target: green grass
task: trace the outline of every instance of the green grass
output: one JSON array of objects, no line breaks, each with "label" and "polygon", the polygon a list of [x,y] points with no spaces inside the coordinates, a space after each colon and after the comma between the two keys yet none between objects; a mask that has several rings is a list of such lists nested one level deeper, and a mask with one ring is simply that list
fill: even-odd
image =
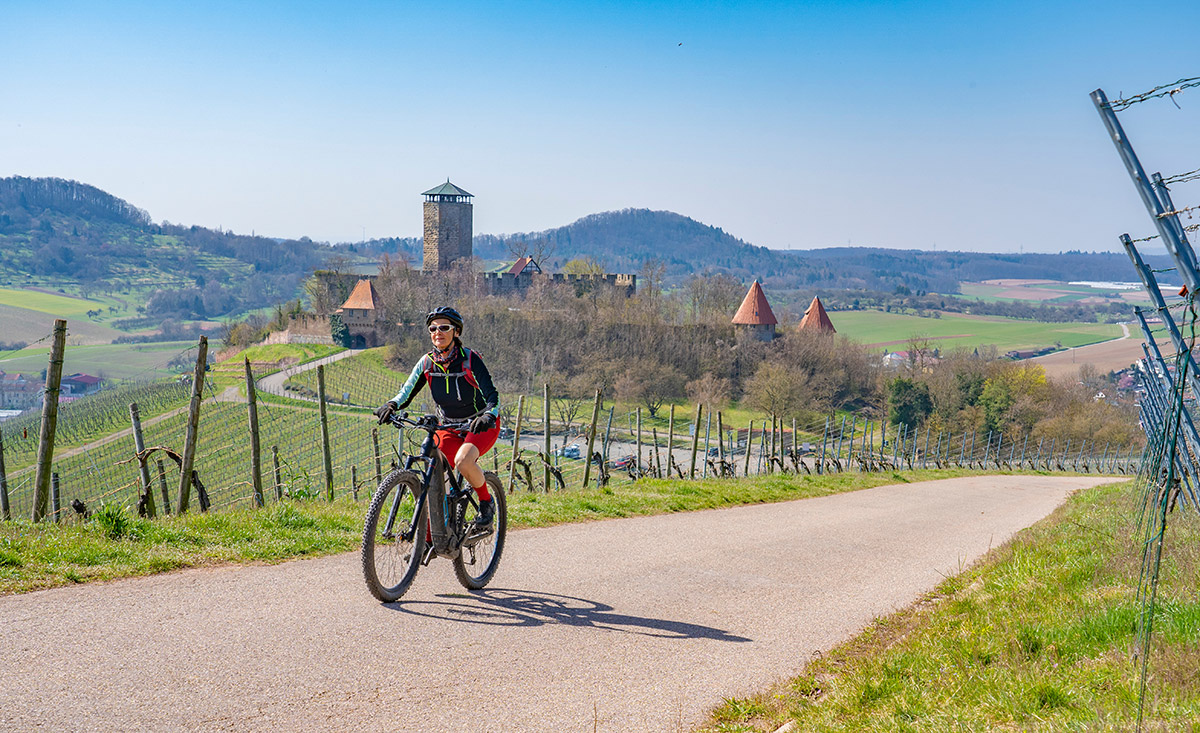
[{"label": "green grass", "polygon": [[936,339],[932,344],[944,351],[957,348],[964,349],[993,345],[1001,352],[1051,346],[1059,342],[1065,347],[1079,346],[1121,337],[1121,327],[1112,324],[1066,323],[1048,323],[996,317],[970,317],[947,313],[938,319],[877,311],[837,311],[829,314],[831,319],[840,334],[864,344],[877,344],[900,342],[888,347],[891,351],[904,350],[906,341],[915,336],[925,336]]},{"label": "green grass", "polygon": [[108,307],[119,307],[118,302],[111,298],[97,297],[86,299],[70,297],[64,294],[48,293],[35,290],[0,287],[0,305],[6,305],[47,314],[54,317],[72,319],[85,319],[88,311],[101,309],[106,317]]},{"label": "green grass", "polygon": [[[102,511],[98,503],[91,521],[85,521],[72,513],[62,525],[22,521],[0,522],[0,595],[89,581],[150,574],[175,569],[221,563],[272,562],[357,549],[369,492],[365,487],[356,501],[342,489],[334,502],[312,500],[275,502],[260,510],[244,507],[150,520],[137,518],[124,509]],[[963,475],[965,471],[914,471],[878,474],[849,473],[819,477],[778,476],[727,481],[694,481],[643,480],[635,484],[548,494],[513,493],[509,499],[510,528],[517,529],[575,522],[781,501],[833,494],[886,484]]]},{"label": "green grass", "polygon": [[[171,341],[140,344],[120,344],[68,345],[65,350],[63,374],[80,372],[112,379],[152,379],[175,374],[166,364],[183,351],[195,347],[195,341]],[[0,358],[0,369],[9,372],[19,372],[29,374],[40,374],[48,365],[49,346],[39,345]],[[68,324],[69,340],[72,327]]]},{"label": "green grass", "polygon": [[[876,621],[866,632],[808,665],[799,676],[750,698],[730,700],[713,713],[706,731],[773,731],[789,720],[798,730],[848,731],[869,730],[941,731],[954,730],[1131,730],[1136,713],[1138,666],[1131,657],[1140,549],[1132,539],[1132,484],[1126,483],[1079,492],[1055,513],[906,610]],[[1164,559],[1146,716],[1149,730],[1193,729],[1200,715],[1200,517],[1180,511],[1172,516]]]}]

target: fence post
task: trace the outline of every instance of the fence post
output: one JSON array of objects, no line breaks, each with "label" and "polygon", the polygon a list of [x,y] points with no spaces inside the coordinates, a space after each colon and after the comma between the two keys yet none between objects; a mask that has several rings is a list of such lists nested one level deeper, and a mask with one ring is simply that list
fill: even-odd
[{"label": "fence post", "polygon": [[636,410],[636,457],[638,474],[641,472],[642,456],[642,416],[640,405]]},{"label": "fence post", "polygon": [[326,387],[324,365],[319,365],[317,369],[318,385],[319,419],[322,443],[322,452],[326,499],[331,502],[334,497],[334,482],[330,441],[328,427]]},{"label": "fence post", "polygon": [[653,448],[652,459],[656,478],[662,478],[663,474],[661,457],[659,451],[659,447],[657,443],[657,434],[656,427],[652,425],[652,442]]},{"label": "fence post", "polygon": [[587,488],[589,481],[598,421],[599,412],[601,405],[601,390],[597,389],[596,392],[592,416],[588,433],[588,438],[587,451],[584,457],[585,461],[583,481],[583,488]]},{"label": "fence post", "polygon": [[0,519],[7,521],[11,520],[11,516],[7,480],[6,468],[4,459],[3,436],[2,429],[0,429]]},{"label": "fence post", "polygon": [[615,409],[615,402],[614,405],[610,407],[610,411],[606,425],[606,431],[605,438],[602,445],[602,458],[606,463],[608,459],[608,447],[610,442],[612,421]]},{"label": "fence post", "polygon": [[666,477],[670,477],[673,461],[673,454],[672,450],[673,446],[675,414],[675,406],[673,403],[670,408],[669,419],[667,449],[667,458]]},{"label": "fence post", "polygon": [[524,395],[519,395],[511,458],[509,463],[510,469],[510,475],[507,483],[509,492],[512,493],[516,467],[516,460],[518,456],[521,426],[523,417]]},{"label": "fence post", "polygon": [[272,445],[273,471],[274,489],[277,500],[282,500],[283,496],[282,487],[282,477],[279,456],[278,445]]},{"label": "fence post", "polygon": [[57,472],[52,472],[51,489],[52,522],[59,523],[61,520],[61,491],[59,475]]},{"label": "fence post", "polygon": [[136,454],[142,486],[142,490],[145,500],[147,516],[152,518],[156,516],[156,511],[153,488],[146,458],[143,454],[145,448],[143,434],[138,407],[136,403],[129,403],[129,409]]},{"label": "fence post", "polygon": [[[689,478],[694,480],[699,439],[699,423],[702,413],[702,404],[698,402],[696,412],[696,416],[693,422],[693,437],[691,449]],[[0,466],[2,466],[2,458],[0,458]]]},{"label": "fence post", "polygon": [[171,514],[169,491],[166,476],[166,469],[162,460],[158,459],[156,462],[158,470],[158,475],[160,487],[160,491],[163,502],[163,512],[164,516]]},{"label": "fence post", "polygon": [[748,477],[749,473],[750,457],[752,445],[753,427],[753,418],[749,422],[747,438],[745,444],[744,475]]},{"label": "fence post", "polygon": [[[544,450],[547,462],[551,459],[550,411],[548,389],[548,383],[544,383],[543,388],[543,412],[544,434]],[[547,491],[549,491],[551,477],[549,464],[544,462],[543,474],[544,472],[544,485]]]},{"label": "fence post", "polygon": [[352,497],[356,502],[358,499],[358,490],[357,469],[357,465],[351,464],[351,485]]},{"label": "fence post", "polygon": [[31,518],[34,523],[40,521],[46,514],[50,490],[54,445],[56,434],[58,405],[66,335],[66,320],[56,318],[53,333],[53,341],[46,376],[35,479],[35,487]]},{"label": "fence post", "polygon": [[244,357],[245,378],[248,402],[248,416],[250,436],[251,467],[254,502],[256,507],[263,507],[264,501],[262,478],[261,451],[255,386],[251,367],[248,357]]},{"label": "fence post", "polygon": [[[821,447],[819,459],[815,468],[818,475],[825,474],[824,466],[826,458],[826,448],[830,424],[830,416],[827,415],[822,436]],[[795,451],[795,434],[793,434],[793,448]]]},{"label": "fence post", "polygon": [[198,437],[199,418],[207,360],[207,336],[199,336],[198,354],[193,376],[193,381],[184,449],[180,469],[180,479],[178,488],[177,511],[180,515],[186,513],[189,504],[192,474]]},{"label": "fence post", "polygon": [[372,428],[372,440],[373,454],[375,473],[375,481],[377,487],[382,481],[382,467],[381,454],[379,444],[379,433],[378,428]]}]

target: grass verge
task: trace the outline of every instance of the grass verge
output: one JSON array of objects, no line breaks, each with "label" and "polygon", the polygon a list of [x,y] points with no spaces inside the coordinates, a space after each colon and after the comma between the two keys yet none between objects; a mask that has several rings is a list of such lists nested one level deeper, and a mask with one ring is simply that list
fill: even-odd
[{"label": "grass verge", "polygon": [[[363,492],[357,501],[345,495],[332,502],[309,500],[270,504],[264,509],[237,508],[150,520],[129,516],[125,510],[110,506],[97,510],[88,522],[73,516],[61,525],[24,521],[0,522],[0,596],[83,582],[144,575],[182,568],[231,563],[279,562],[291,559],[349,551],[358,548],[368,495]],[[973,472],[928,470],[874,474],[847,473],[824,476],[772,476],[730,480],[675,481],[646,479],[633,484],[549,494],[520,493],[509,496],[510,528],[542,527],[562,523],[677,512],[823,496],[893,483],[955,477]]]},{"label": "grass verge", "polygon": [[[728,700],[713,713],[706,731],[774,731],[791,721],[795,730],[1133,730],[1140,672],[1131,655],[1138,604],[1135,596],[1141,555],[1132,535],[1133,495],[1130,482],[1080,492],[1050,516],[904,611],[879,619],[862,634],[807,665],[802,674],[754,697]],[[1198,730],[1200,715],[1200,518],[1178,512],[1170,520],[1162,569],[1146,706],[1146,730]]]}]

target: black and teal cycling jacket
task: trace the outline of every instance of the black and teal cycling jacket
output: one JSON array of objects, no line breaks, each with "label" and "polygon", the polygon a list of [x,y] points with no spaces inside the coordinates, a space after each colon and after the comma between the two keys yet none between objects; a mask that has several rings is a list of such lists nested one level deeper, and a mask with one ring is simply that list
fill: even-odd
[{"label": "black and teal cycling jacket", "polygon": [[397,394],[391,401],[397,403],[401,410],[407,407],[427,382],[434,401],[443,417],[450,419],[470,418],[488,411],[498,418],[498,395],[486,366],[479,354],[459,345],[457,354],[445,365],[437,364],[429,354],[422,356]]}]

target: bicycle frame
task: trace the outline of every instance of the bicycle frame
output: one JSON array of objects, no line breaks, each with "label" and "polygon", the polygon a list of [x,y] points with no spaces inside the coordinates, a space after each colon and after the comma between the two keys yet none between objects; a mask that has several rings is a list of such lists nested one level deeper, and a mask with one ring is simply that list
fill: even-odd
[{"label": "bicycle frame", "polygon": [[[417,426],[428,433],[421,445],[421,454],[407,456],[404,468],[411,471],[419,462],[423,465],[420,495],[416,499],[409,531],[415,533],[418,529],[420,515],[427,504],[429,509],[428,524],[433,549],[438,556],[453,558],[457,556],[467,535],[467,528],[462,525],[462,516],[452,516],[461,505],[459,500],[465,496],[474,504],[473,490],[464,491],[462,479],[456,471],[451,470],[445,458],[437,448],[435,433],[439,426]],[[384,533],[391,534],[398,513],[401,496],[398,491],[390,507]],[[433,495],[441,500],[428,500],[432,490]],[[413,537],[405,537],[408,542]],[[449,490],[445,487],[448,480]]]}]

